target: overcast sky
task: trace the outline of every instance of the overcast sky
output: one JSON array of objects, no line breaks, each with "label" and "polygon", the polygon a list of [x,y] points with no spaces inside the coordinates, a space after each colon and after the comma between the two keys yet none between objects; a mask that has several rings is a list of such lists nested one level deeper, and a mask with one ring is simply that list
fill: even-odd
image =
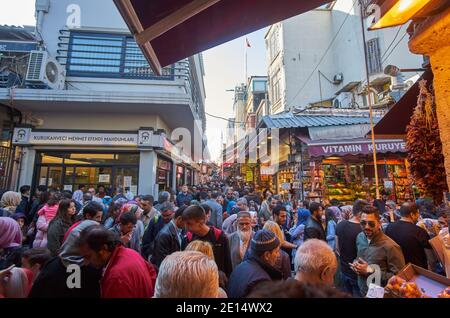
[{"label": "overcast sky", "polygon": [[[233,97],[233,92],[226,92],[227,89],[232,89],[240,83],[244,82],[245,74],[245,36],[204,52],[205,72],[206,106],[206,111],[211,114],[226,118],[233,117],[232,103]],[[34,6],[35,0],[0,0],[0,25],[35,25],[34,10]],[[248,75],[266,75],[266,61],[264,37],[267,27],[247,36],[251,45],[247,52],[248,56]],[[209,147],[212,158],[216,158],[219,156],[221,147],[221,135],[226,136],[225,130],[227,123],[225,120],[217,119],[207,116],[207,133]]]}]

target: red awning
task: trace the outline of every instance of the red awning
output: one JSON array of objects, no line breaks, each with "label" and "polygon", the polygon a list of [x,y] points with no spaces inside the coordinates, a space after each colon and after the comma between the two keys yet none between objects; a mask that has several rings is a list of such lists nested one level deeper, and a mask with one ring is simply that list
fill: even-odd
[{"label": "red awning", "polygon": [[284,0],[280,1],[268,0],[113,0],[154,71],[160,75],[161,68],[193,55],[262,28],[280,21],[316,8],[323,4],[330,2],[329,0]]},{"label": "red awning", "polygon": [[422,76],[402,97],[396,104],[394,104],[387,114],[375,125],[374,132],[377,138],[384,138],[384,136],[402,136],[406,134],[406,128],[410,121],[416,105],[417,105],[417,99],[419,95],[419,81],[423,79],[427,81],[427,85],[431,85],[433,81],[433,74],[431,70],[427,70]]}]

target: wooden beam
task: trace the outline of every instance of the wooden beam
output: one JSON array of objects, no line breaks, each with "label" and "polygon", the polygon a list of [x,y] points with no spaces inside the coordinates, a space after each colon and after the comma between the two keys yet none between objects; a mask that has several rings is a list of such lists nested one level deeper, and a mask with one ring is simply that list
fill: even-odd
[{"label": "wooden beam", "polygon": [[141,45],[154,39],[187,20],[210,7],[221,0],[194,0],[180,9],[172,13],[156,23],[139,33],[135,37],[137,43]]},{"label": "wooden beam", "polygon": [[147,42],[142,45],[140,45],[140,47],[143,53],[150,65],[152,69],[155,73],[156,75],[161,76],[162,74],[162,68],[158,58],[152,46],[149,42]]},{"label": "wooden beam", "polygon": [[129,28],[132,33],[135,34],[141,33],[144,29],[136,13],[132,4],[131,5],[131,0],[114,0],[114,2]]}]

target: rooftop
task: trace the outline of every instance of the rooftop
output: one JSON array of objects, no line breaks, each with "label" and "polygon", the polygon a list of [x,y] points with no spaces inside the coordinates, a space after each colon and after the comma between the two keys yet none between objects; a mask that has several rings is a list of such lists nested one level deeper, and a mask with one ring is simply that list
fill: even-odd
[{"label": "rooftop", "polygon": [[0,40],[7,41],[24,41],[28,42],[33,41],[31,42],[37,41],[32,33],[32,27],[22,27],[16,26],[0,25]]},{"label": "rooftop", "polygon": [[[367,116],[354,116],[332,115],[295,115],[289,112],[290,113],[284,113],[262,117],[259,127],[276,128],[296,128],[319,127],[332,126],[366,124],[370,124],[370,118]],[[377,117],[374,120],[375,124],[381,119]]]}]

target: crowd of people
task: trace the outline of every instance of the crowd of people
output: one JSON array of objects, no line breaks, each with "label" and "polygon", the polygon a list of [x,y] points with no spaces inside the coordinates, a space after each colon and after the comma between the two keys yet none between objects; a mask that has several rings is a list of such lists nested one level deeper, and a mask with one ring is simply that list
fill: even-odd
[{"label": "crowd of people", "polygon": [[76,192],[50,190],[40,185],[32,196],[30,186],[21,187],[20,192],[6,191],[1,197],[0,222],[0,297],[13,298],[77,297],[108,298],[142,298],[181,297],[185,298],[302,297],[364,297],[367,292],[367,278],[379,268],[383,286],[409,262],[443,275],[444,269],[437,259],[428,241],[433,237],[448,232],[448,210],[444,207],[436,207],[431,201],[423,199],[398,206],[384,197],[374,201],[357,200],[351,205],[343,205],[335,199],[328,203],[301,201],[294,202],[269,190],[258,193],[252,184],[211,182],[207,184],[190,187],[183,185],[176,194],[170,191],[162,191],[156,200],[152,195],[133,195],[128,191],[119,191],[113,196],[107,194],[103,185],[95,189],[80,185]]}]

